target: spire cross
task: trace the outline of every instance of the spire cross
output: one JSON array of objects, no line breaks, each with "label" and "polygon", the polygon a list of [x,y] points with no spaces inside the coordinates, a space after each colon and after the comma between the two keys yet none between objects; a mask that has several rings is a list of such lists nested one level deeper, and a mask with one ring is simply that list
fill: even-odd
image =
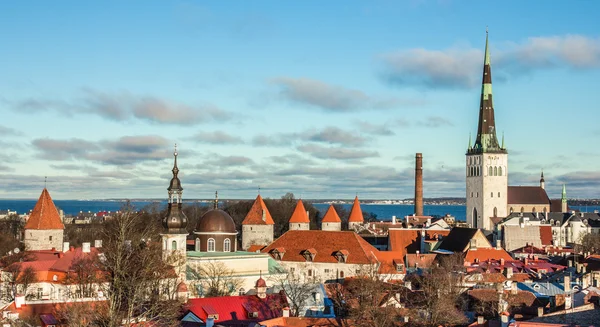
[{"label": "spire cross", "polygon": [[47,186],[47,176],[45,176],[44,179],[44,188],[48,187]]},{"label": "spire cross", "polygon": [[261,188],[262,187],[258,186],[258,195],[260,195]]},{"label": "spire cross", "polygon": [[215,196],[214,209],[218,209],[218,191],[215,191]]}]

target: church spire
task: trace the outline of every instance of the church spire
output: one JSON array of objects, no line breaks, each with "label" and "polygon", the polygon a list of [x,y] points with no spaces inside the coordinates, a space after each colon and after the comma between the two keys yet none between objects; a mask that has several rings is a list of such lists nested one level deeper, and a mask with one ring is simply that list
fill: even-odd
[{"label": "church spire", "polygon": [[168,188],[168,203],[167,214],[163,219],[163,226],[168,234],[180,234],[184,233],[187,226],[187,218],[182,210],[182,195],[183,189],[178,175],[179,171],[177,164],[177,158],[178,154],[177,150],[177,146],[175,143],[174,158],[173,175]]},{"label": "church spire", "polygon": [[492,90],[491,61],[487,28],[486,29],[486,40],[483,71],[481,95],[477,136],[473,150],[480,152],[499,152],[503,153],[507,151],[499,145],[496,132]]}]

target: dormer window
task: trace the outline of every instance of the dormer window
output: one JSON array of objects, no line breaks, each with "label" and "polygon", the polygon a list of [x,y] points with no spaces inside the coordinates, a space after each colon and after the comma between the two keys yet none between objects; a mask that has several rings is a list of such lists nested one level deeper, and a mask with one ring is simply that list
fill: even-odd
[{"label": "dormer window", "polygon": [[310,248],[301,252],[303,256],[307,262],[313,262],[315,257],[317,253],[315,249],[314,248]]},{"label": "dormer window", "polygon": [[282,260],[283,257],[285,253],[285,249],[283,248],[274,248],[276,249],[272,249],[270,252],[276,260]]},{"label": "dormer window", "polygon": [[346,263],[349,253],[347,250],[339,250],[334,253],[334,255],[339,263]]}]

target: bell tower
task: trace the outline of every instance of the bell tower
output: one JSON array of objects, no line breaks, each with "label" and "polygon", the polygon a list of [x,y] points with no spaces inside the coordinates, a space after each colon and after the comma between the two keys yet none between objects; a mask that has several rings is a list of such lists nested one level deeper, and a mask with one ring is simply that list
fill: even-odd
[{"label": "bell tower", "polygon": [[[180,270],[185,266],[186,244],[186,238],[188,234],[187,229],[187,218],[182,210],[182,195],[183,189],[180,181],[178,177],[179,170],[177,164],[177,147],[175,144],[173,175],[168,188],[168,208],[166,216],[162,219],[163,231],[161,234],[163,254],[163,259],[168,261]],[[178,270],[179,274],[185,273]]]},{"label": "bell tower", "polygon": [[488,44],[488,33],[486,29],[486,40],[478,126],[476,140],[472,146],[470,137],[466,157],[466,211],[467,222],[471,227],[489,230],[494,229],[492,218],[501,218],[507,216],[508,165],[508,154],[504,144],[504,137],[500,145],[498,141],[496,131],[492,90],[491,62]]}]

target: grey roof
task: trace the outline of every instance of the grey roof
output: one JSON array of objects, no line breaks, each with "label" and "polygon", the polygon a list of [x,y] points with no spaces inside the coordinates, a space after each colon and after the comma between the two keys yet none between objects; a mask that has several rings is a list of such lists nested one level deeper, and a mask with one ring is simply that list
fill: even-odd
[{"label": "grey roof", "polygon": [[[564,283],[552,282],[534,282],[530,283],[516,283],[519,290],[532,292],[536,297],[545,297],[568,293],[564,289]],[[570,293],[574,293],[580,289],[577,283],[571,281],[571,289]]]},{"label": "grey roof", "polygon": [[476,233],[477,233],[478,229],[468,228],[454,227],[450,232],[444,239],[438,248],[438,250],[443,250],[455,252],[462,252],[469,245],[470,241]]}]

